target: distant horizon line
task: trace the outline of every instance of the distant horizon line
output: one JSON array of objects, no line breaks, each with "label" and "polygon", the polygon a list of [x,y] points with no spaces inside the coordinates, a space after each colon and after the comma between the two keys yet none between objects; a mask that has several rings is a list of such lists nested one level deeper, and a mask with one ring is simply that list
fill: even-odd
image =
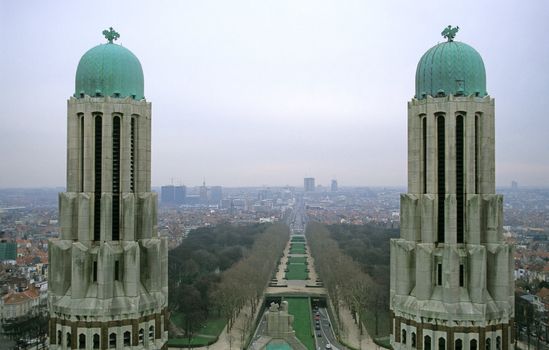
[{"label": "distant horizon line", "polygon": [[[206,187],[214,187],[218,186],[224,188],[248,188],[252,189],[271,188],[304,188],[303,185],[287,185],[244,185],[236,186],[214,185],[206,185]],[[42,189],[65,189],[67,186],[22,186],[4,187],[0,186],[0,190],[15,190],[19,189],[23,190]],[[350,188],[407,188],[407,185],[338,185],[339,189]],[[516,189],[545,189],[549,188],[549,185],[519,185]],[[183,186],[191,188],[196,187],[202,187],[202,185],[188,185],[182,184],[178,185],[172,184],[166,184],[162,185],[152,185],[151,188],[160,188],[164,186]],[[512,185],[496,185],[496,188],[507,189],[512,189]],[[316,187],[320,186],[323,188],[330,189],[330,185],[317,185]]]}]

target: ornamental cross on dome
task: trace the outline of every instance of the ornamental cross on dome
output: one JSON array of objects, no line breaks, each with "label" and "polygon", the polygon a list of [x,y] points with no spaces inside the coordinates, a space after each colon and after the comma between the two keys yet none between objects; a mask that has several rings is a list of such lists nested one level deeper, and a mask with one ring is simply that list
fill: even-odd
[{"label": "ornamental cross on dome", "polygon": [[110,26],[109,30],[104,30],[102,33],[108,41],[109,43],[113,43],[113,40],[117,40],[120,36],[121,35],[117,32],[111,27]]},{"label": "ornamental cross on dome", "polygon": [[450,25],[442,31],[441,35],[449,40],[448,41],[448,42],[452,42],[455,37],[456,34],[459,30],[459,26],[453,27]]}]

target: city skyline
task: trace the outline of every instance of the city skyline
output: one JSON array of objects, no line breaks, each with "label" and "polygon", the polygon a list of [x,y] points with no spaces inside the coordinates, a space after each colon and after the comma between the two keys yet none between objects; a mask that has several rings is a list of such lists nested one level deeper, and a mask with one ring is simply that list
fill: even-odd
[{"label": "city skyline", "polygon": [[[0,3],[0,37],[9,49],[0,56],[3,102],[0,162],[5,170],[0,178],[0,187],[65,186],[66,101],[74,92],[74,76],[79,58],[91,47],[106,42],[100,32],[112,25],[121,35],[119,42],[140,57],[145,75],[145,97],[153,103],[152,185],[170,184],[172,177],[189,186],[203,182],[230,187],[245,186],[301,186],[304,177],[314,177],[317,183],[327,187],[334,177],[341,186],[406,186],[406,132],[405,103],[413,96],[416,64],[427,49],[445,40],[439,34],[448,24],[461,26],[456,40],[468,43],[480,52],[486,65],[488,94],[496,98],[496,185],[508,187],[513,179],[523,186],[546,186],[549,171],[549,141],[545,136],[549,123],[544,115],[548,103],[543,94],[548,88],[545,63],[549,53],[549,43],[541,39],[549,5],[539,1],[521,5],[507,0],[496,7],[469,1],[450,6],[435,1],[419,4],[395,1],[387,3],[316,1],[264,3],[207,1],[183,3],[101,2],[94,8],[68,2],[50,3]],[[430,21],[419,21],[427,11],[438,15]]]}]

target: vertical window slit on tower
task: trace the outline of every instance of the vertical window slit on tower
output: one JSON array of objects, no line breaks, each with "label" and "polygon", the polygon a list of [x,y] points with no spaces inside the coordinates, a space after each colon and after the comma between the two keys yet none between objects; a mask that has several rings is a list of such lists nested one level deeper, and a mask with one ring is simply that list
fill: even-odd
[{"label": "vertical window slit on tower", "polygon": [[474,193],[479,193],[479,160],[479,143],[480,139],[479,130],[479,115],[476,115],[475,118],[475,127],[474,125],[475,133],[474,153],[475,173],[475,189]]},{"label": "vertical window slit on tower", "polygon": [[113,198],[112,209],[112,240],[119,240],[119,220],[120,198],[120,117],[116,115],[113,119],[112,144],[112,194]]},{"label": "vertical window slit on tower", "polygon": [[80,192],[84,192],[84,116],[80,114],[79,118],[80,144],[79,146],[80,150],[79,158],[80,178]]},{"label": "vertical window slit on tower", "polygon": [[456,119],[456,137],[455,141],[456,147],[456,202],[457,206],[456,211],[456,215],[457,243],[464,243],[464,169],[464,116],[458,115]]},{"label": "vertical window slit on tower", "polygon": [[461,264],[459,266],[459,286],[462,287],[464,286],[464,266],[465,265]]},{"label": "vertical window slit on tower", "polygon": [[132,116],[131,120],[130,141],[130,190],[132,193],[135,192],[135,146],[136,122],[136,118]]},{"label": "vertical window slit on tower", "polygon": [[95,143],[94,148],[95,158],[94,173],[95,177],[94,192],[94,240],[100,240],[101,212],[101,199],[102,185],[101,181],[102,173],[102,117],[98,115],[95,118]]},{"label": "vertical window slit on tower", "polygon": [[93,261],[93,272],[92,270],[93,276],[93,282],[96,282],[97,280],[97,275],[98,271],[96,270],[98,270],[97,261]]},{"label": "vertical window slit on tower", "polygon": [[443,264],[439,263],[437,265],[437,282],[436,284],[440,286],[442,285],[442,265]]},{"label": "vertical window slit on tower", "polygon": [[119,280],[119,271],[120,267],[119,260],[117,260],[115,261],[114,272],[114,280],[117,281]]},{"label": "vertical window slit on tower", "polygon": [[444,216],[445,210],[445,118],[440,114],[437,118],[437,156],[438,160],[437,163],[438,197],[438,209],[437,232],[437,242],[444,243],[445,239],[445,214]]},{"label": "vertical window slit on tower", "polygon": [[422,145],[423,173],[423,194],[427,193],[427,121],[425,115],[422,119]]}]

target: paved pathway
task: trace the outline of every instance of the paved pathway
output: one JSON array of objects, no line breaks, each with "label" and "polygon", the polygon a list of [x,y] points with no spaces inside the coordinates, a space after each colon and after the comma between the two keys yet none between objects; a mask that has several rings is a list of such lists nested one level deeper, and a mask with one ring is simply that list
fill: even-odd
[{"label": "paved pathway", "polygon": [[364,334],[360,335],[360,331],[352,316],[352,315],[348,308],[343,304],[340,307],[340,336],[341,340],[350,346],[356,349],[362,349],[366,350],[375,349],[384,349],[373,342],[373,340],[364,328],[363,333]]}]

